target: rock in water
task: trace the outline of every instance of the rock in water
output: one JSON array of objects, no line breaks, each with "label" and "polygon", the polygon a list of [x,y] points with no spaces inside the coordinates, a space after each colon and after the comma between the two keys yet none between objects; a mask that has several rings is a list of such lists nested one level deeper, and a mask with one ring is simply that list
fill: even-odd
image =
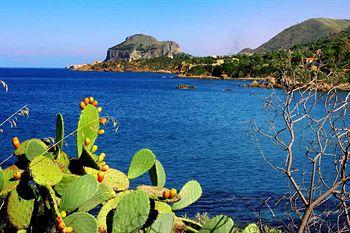
[{"label": "rock in water", "polygon": [[172,41],[159,41],[153,37],[148,35],[141,34],[138,34],[128,37],[127,37],[125,41],[113,47],[109,48],[107,52],[107,56],[105,61],[110,61],[123,60],[128,61],[140,59],[146,59],[156,57],[164,56],[168,57],[172,57],[177,54],[181,54],[181,49],[179,45]]}]

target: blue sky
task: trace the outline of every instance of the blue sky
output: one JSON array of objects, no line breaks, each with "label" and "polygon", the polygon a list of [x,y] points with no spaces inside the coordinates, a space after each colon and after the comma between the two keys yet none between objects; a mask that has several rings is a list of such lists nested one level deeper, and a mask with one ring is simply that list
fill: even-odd
[{"label": "blue sky", "polygon": [[137,33],[151,34],[160,40],[172,40],[178,42],[184,51],[196,56],[220,54],[232,54],[246,47],[255,48],[272,37],[285,28],[309,18],[321,17],[338,18],[350,18],[350,0],[296,0],[292,1],[282,0],[272,0],[268,1],[258,0],[237,1],[233,0],[196,0],[152,1],[141,0],[137,1],[97,0],[93,1],[87,0],[2,0],[0,4],[0,67],[63,67],[69,64],[83,63],[104,59],[107,48],[119,43],[128,36]]}]

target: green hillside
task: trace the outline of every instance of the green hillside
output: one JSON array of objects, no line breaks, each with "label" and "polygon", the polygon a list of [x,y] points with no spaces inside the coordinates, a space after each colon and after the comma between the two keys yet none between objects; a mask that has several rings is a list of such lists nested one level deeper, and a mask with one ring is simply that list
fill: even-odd
[{"label": "green hillside", "polygon": [[253,51],[260,53],[272,51],[283,48],[289,48],[299,44],[302,44],[317,41],[317,40],[327,38],[332,35],[337,34],[349,27],[350,27],[350,20],[344,19],[315,18],[314,19],[310,19],[298,24],[292,26],[284,30],[268,41]]}]

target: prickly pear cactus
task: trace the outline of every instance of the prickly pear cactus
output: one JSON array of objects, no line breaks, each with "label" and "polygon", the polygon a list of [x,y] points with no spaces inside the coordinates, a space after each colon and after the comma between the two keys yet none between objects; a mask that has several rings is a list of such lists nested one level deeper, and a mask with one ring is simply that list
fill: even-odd
[{"label": "prickly pear cactus", "polygon": [[13,189],[15,190],[12,190],[9,196],[7,206],[7,211],[8,217],[11,223],[17,230],[24,229],[28,228],[30,224],[31,219],[34,208],[34,198],[29,199],[25,199],[19,196],[17,190]]},{"label": "prickly pear cactus", "polygon": [[83,111],[82,109],[80,116],[78,124],[77,135],[77,145],[78,159],[82,153],[83,147],[85,143],[85,139],[88,138],[90,139],[90,144],[86,147],[90,150],[91,148],[94,144],[98,134],[99,126],[99,114],[96,108],[92,105],[87,105]]},{"label": "prickly pear cactus", "polygon": [[155,208],[154,206],[155,210],[156,210],[160,213],[173,213],[172,210],[171,206],[166,203],[159,201],[155,201]]},{"label": "prickly pear cactus", "polygon": [[161,163],[157,160],[156,159],[155,163],[149,171],[150,178],[153,186],[164,187],[164,186],[166,182],[166,175],[163,167]]},{"label": "prickly pear cactus", "polygon": [[136,153],[132,159],[129,169],[128,174],[129,179],[134,179],[142,175],[152,168],[152,167],[155,163],[156,159],[156,157],[151,150],[147,149],[142,149]]},{"label": "prickly pear cactus", "polygon": [[69,172],[69,165],[70,163],[68,155],[63,151],[59,151],[57,157],[55,161],[56,163],[63,172]]},{"label": "prickly pear cactus", "polygon": [[79,207],[78,211],[85,212],[87,212],[93,209],[97,206],[115,197],[116,195],[116,194],[113,189],[113,188],[104,184],[99,184],[98,190],[97,191],[95,195],[85,203]]},{"label": "prickly pear cactus", "polygon": [[82,165],[94,168],[95,169],[99,169],[98,160],[98,156],[94,154],[90,151],[89,152],[88,147],[84,146],[83,145],[83,150],[81,155],[79,159],[79,161]]},{"label": "prickly pear cactus", "polygon": [[35,158],[34,157],[41,155],[42,156],[53,156],[48,152],[48,148],[47,146],[44,142],[39,139],[31,139],[21,143],[21,145],[15,150],[14,154],[18,156],[25,155],[28,160],[31,161]]},{"label": "prickly pear cactus", "polygon": [[34,181],[38,184],[44,186],[48,185],[53,186],[60,182],[63,176],[63,173],[56,163],[51,159],[41,155],[37,156],[30,162],[29,167],[32,176]]},{"label": "prickly pear cactus", "polygon": [[58,194],[63,195],[64,191],[69,187],[71,183],[79,178],[79,176],[78,175],[68,174],[64,174],[61,180],[58,184],[54,186],[54,189]]},{"label": "prickly pear cactus", "polygon": [[83,212],[77,212],[67,216],[64,220],[66,226],[72,227],[74,233],[97,233],[97,222],[95,218],[90,214]]},{"label": "prickly pear cactus", "polygon": [[260,231],[257,225],[255,224],[249,224],[247,227],[246,226],[242,232],[243,233],[259,233]]},{"label": "prickly pear cactus", "polygon": [[160,233],[158,232],[167,233],[172,233],[173,229],[174,218],[174,214],[166,213],[162,213],[164,214],[159,215],[155,222],[150,226],[150,228],[149,232],[152,233]]},{"label": "prickly pear cactus", "polygon": [[122,198],[131,192],[130,190],[126,190],[128,191],[121,192],[116,195],[117,196],[104,203],[101,209],[98,214],[97,219],[99,232],[107,232],[107,216],[111,210],[115,209]]},{"label": "prickly pear cactus", "polygon": [[136,232],[144,225],[147,220],[148,216],[150,212],[150,202],[148,197],[146,193],[142,190],[138,190],[126,195],[126,196],[121,199],[114,214],[113,221],[113,225],[112,232],[115,233]]},{"label": "prickly pear cactus", "polygon": [[127,176],[122,172],[115,169],[108,169],[105,173],[103,182],[102,183],[113,188],[116,191],[123,191],[128,189],[129,187],[129,180]]},{"label": "prickly pear cactus", "polygon": [[96,194],[98,187],[98,183],[95,177],[91,175],[87,174],[87,175],[82,176],[75,180],[70,183],[68,187],[64,190],[61,200],[61,211],[72,211],[76,209],[85,203],[89,200]]},{"label": "prickly pear cactus", "polygon": [[190,205],[196,201],[201,197],[202,193],[202,189],[200,185],[197,181],[193,180],[188,182],[182,187],[182,188],[179,193],[181,200],[175,203],[174,204],[172,207],[173,210],[177,210],[182,209]]},{"label": "prickly pear cactus", "polygon": [[0,197],[4,197],[5,196],[19,185],[19,180],[17,180],[13,179],[13,174],[18,171],[20,171],[20,169],[15,165],[11,165],[11,166],[6,168],[2,173],[3,173],[3,188],[0,192]]},{"label": "prickly pear cactus", "polygon": [[0,169],[0,193],[3,189],[4,185],[4,177],[3,172],[1,166]]},{"label": "prickly pear cactus", "polygon": [[158,187],[154,186],[141,185],[136,188],[138,190],[142,190],[147,193],[147,194],[151,199],[156,200],[161,200],[164,202],[177,202],[181,199],[180,195],[176,194],[173,198],[167,199],[164,200],[163,195],[163,193],[165,190],[170,191],[169,189],[165,188]]},{"label": "prickly pear cactus", "polygon": [[60,112],[57,116],[56,123],[56,134],[55,143],[56,143],[58,148],[57,152],[63,151],[62,150],[63,145],[64,131],[64,121],[63,117],[61,113]]},{"label": "prickly pear cactus", "polygon": [[228,233],[233,232],[234,227],[234,223],[232,219],[230,217],[223,215],[218,215],[210,220],[200,229],[199,233]]}]

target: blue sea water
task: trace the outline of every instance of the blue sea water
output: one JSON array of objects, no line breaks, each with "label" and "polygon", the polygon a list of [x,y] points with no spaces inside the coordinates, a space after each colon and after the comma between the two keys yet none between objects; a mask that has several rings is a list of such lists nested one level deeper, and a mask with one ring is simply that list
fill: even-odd
[{"label": "blue sea water", "polygon": [[[54,137],[56,114],[60,112],[64,115],[67,133],[76,130],[80,109],[79,102],[86,96],[94,96],[103,108],[103,114],[115,117],[119,122],[119,129],[116,133],[112,127],[106,128],[106,132],[97,142],[100,152],[105,152],[107,163],[126,173],[133,154],[143,148],[151,148],[163,165],[167,174],[167,186],[179,189],[189,180],[197,179],[203,187],[203,197],[195,204],[181,212],[193,216],[198,212],[208,212],[211,216],[217,214],[229,214],[240,225],[256,220],[259,207],[264,199],[271,196],[275,198],[284,193],[288,187],[285,177],[273,170],[263,159],[256,144],[250,138],[252,120],[262,124],[266,117],[261,98],[269,94],[268,90],[239,87],[249,81],[200,80],[175,78],[168,74],[141,73],[76,72],[63,69],[13,69],[1,68],[0,73],[0,80],[5,80],[9,87],[8,93],[0,91],[0,121],[6,118],[23,105],[28,105],[30,112],[29,118],[19,118],[17,128],[11,129],[7,126],[0,136],[0,161],[12,153],[11,138],[18,135],[23,140],[34,137],[40,138]],[[273,159],[281,160],[280,151],[271,145],[264,145],[264,152]],[[71,155],[75,155],[75,138],[71,137],[66,141],[65,150]],[[182,83],[198,86],[196,90],[179,90],[175,87]],[[133,186],[142,183],[150,183],[148,174],[135,181],[131,181]],[[266,211],[266,219],[273,217]],[[224,92],[225,88],[230,88],[232,92]]]}]

